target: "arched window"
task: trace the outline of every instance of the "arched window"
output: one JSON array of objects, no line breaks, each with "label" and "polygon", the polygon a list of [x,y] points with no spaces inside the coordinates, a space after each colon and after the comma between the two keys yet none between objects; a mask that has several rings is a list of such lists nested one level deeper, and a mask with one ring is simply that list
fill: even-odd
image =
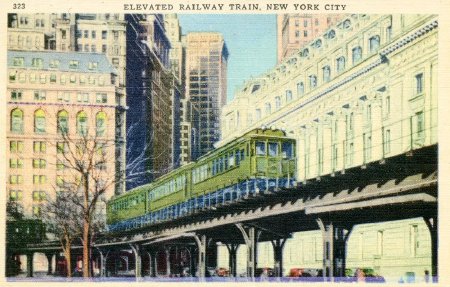
[{"label": "arched window", "polygon": [[23,111],[17,108],[11,111],[11,132],[16,133],[23,133],[24,127],[24,118]]},{"label": "arched window", "polygon": [[271,112],[271,104],[270,103],[266,103],[265,106],[265,111],[266,115],[269,115]]},{"label": "arched window", "polygon": [[85,112],[83,111],[82,111],[77,114],[77,131],[78,135],[85,136],[87,133],[88,126],[87,125],[87,116]]},{"label": "arched window", "polygon": [[317,77],[315,75],[311,75],[309,76],[310,84],[310,88],[312,89],[316,87],[317,85]]},{"label": "arched window", "polygon": [[373,36],[369,39],[369,47],[370,53],[376,52],[380,45],[380,37],[377,35]]},{"label": "arched window", "polygon": [[336,69],[338,73],[344,71],[345,67],[345,57],[342,56],[336,59]]},{"label": "arched window", "polygon": [[302,96],[304,93],[304,84],[303,82],[299,82],[298,84],[297,82],[297,92],[298,96]]},{"label": "arched window", "polygon": [[40,134],[45,133],[46,123],[45,112],[41,109],[39,109],[35,111],[34,116],[34,132]]},{"label": "arched window", "polygon": [[286,102],[290,102],[292,99],[292,91],[290,90],[286,90]]},{"label": "arched window", "polygon": [[354,65],[361,61],[362,57],[362,48],[359,46],[358,46],[352,49],[352,55],[353,65]]},{"label": "arched window", "polygon": [[106,113],[102,111],[100,112],[98,112],[96,116],[96,135],[99,136],[104,136],[106,131]]},{"label": "arched window", "polygon": [[58,112],[57,119],[57,125],[58,133],[63,134],[67,134],[68,132],[68,112],[64,110]]},{"label": "arched window", "polygon": [[331,78],[331,70],[329,65],[322,67],[323,73],[323,82],[329,82]]},{"label": "arched window", "polygon": [[276,110],[280,109],[281,107],[281,99],[278,95],[275,99],[275,104]]}]

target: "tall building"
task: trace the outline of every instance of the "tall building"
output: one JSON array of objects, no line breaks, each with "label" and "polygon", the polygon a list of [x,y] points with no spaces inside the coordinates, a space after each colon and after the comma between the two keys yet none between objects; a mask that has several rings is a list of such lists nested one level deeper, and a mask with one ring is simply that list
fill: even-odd
[{"label": "tall building", "polygon": [[[65,168],[64,159],[60,153],[66,151],[59,145],[66,145],[61,133],[63,128],[75,141],[84,133],[95,134],[99,142],[115,142],[116,88],[115,84],[117,73],[103,54],[44,51],[9,51],[7,57],[8,78],[6,103],[7,107],[6,121],[9,125],[7,129],[7,142],[8,146],[6,154],[9,164],[7,170],[7,201],[15,201],[25,216],[40,216],[42,204],[49,198],[53,197],[66,176],[72,173]],[[114,157],[115,146],[107,143],[104,147],[108,161],[100,166],[106,177],[114,173],[116,163]],[[112,185],[106,192],[105,197],[110,197],[115,193]]]},{"label": "tall building", "polygon": [[[247,82],[223,110],[222,116],[224,125],[221,145],[257,127],[285,129],[289,136],[296,139],[297,181],[303,183],[323,178],[338,176],[350,169],[362,169],[379,162],[386,162],[393,158],[438,146],[437,90],[438,66],[438,25],[436,16],[421,14],[394,15],[351,15],[316,38],[308,45],[276,66],[269,72]],[[378,274],[393,278],[398,281],[400,277],[423,276],[425,270],[431,270],[430,233],[423,218],[414,218],[406,220],[363,225],[352,231],[348,243],[348,268],[373,266]],[[300,234],[286,243],[290,267],[315,268],[323,263],[316,254],[324,249],[313,251],[314,243],[309,239],[307,244]],[[318,230],[314,236],[322,236]],[[376,175],[369,180],[377,180]]]},{"label": "tall building", "polygon": [[127,121],[127,177],[131,180],[127,184],[127,189],[149,182],[173,169],[179,164],[180,144],[180,101],[181,93],[179,79],[170,67],[169,56],[171,45],[167,36],[162,15],[141,15],[131,14],[125,17],[129,24],[127,32],[128,45],[127,50],[127,63],[128,75],[127,79],[129,95],[127,99],[128,112]]},{"label": "tall building", "polygon": [[198,118],[191,118],[191,131],[192,142],[196,143],[193,148],[192,155],[192,160],[199,156],[204,154],[213,149],[213,144],[217,142],[220,138],[220,115],[222,107],[226,102],[227,69],[228,51],[222,35],[214,32],[194,32],[186,34],[186,91],[187,99],[191,104],[191,115],[194,116],[198,115]]},{"label": "tall building", "polygon": [[342,14],[277,14],[277,44],[278,62],[280,63],[284,59],[288,57],[306,45],[318,36],[324,33],[330,26],[334,25],[342,19],[346,15]]}]

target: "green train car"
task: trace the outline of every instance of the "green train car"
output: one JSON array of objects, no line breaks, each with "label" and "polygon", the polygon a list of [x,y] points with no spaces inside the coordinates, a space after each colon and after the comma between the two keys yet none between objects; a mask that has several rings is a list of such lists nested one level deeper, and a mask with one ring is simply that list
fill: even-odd
[{"label": "green train car", "polygon": [[284,131],[268,129],[255,129],[221,147],[214,150],[202,156],[195,162],[190,163],[170,172],[151,183],[133,189],[126,193],[112,198],[107,204],[107,222],[110,232],[128,230],[186,216],[199,210],[207,209],[228,203],[232,203],[242,198],[269,191],[275,192],[283,188],[292,187],[295,183],[296,166],[295,153],[295,140],[287,137]]}]

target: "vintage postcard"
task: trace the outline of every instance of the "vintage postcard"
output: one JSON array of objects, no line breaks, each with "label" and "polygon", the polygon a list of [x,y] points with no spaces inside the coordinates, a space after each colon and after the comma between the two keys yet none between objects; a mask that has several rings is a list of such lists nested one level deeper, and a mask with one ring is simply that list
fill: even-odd
[{"label": "vintage postcard", "polygon": [[19,285],[32,282],[58,282],[63,285],[79,282],[114,285],[129,282],[146,285],[205,284],[286,285],[369,283],[447,286],[448,280],[448,186],[448,101],[445,96],[449,89],[449,5],[440,2],[404,1],[399,2],[313,1],[80,1],[76,3],[27,0],[2,2],[0,52],[2,96],[3,137],[0,148],[4,159],[2,213],[5,223],[0,233],[5,247],[0,253],[3,285]]}]

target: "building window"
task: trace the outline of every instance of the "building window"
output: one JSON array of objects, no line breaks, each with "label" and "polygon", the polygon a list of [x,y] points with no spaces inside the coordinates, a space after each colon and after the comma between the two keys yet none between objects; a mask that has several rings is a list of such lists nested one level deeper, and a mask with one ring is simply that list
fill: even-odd
[{"label": "building window", "polygon": [[47,78],[45,74],[40,74],[40,82],[41,84],[45,84],[46,82],[46,78]]},{"label": "building window", "polygon": [[33,205],[33,217],[37,218],[41,217],[41,207],[37,205]]},{"label": "building window", "polygon": [[362,58],[362,48],[359,46],[352,49],[352,57],[353,65],[354,65],[360,62]]},{"label": "building window", "polygon": [[352,165],[353,163],[354,147],[354,146],[353,142],[349,142],[347,146],[346,158],[347,166],[348,167]]},{"label": "building window", "polygon": [[50,77],[50,83],[56,83],[57,79],[56,74],[51,74]]},{"label": "building window", "polygon": [[308,31],[306,30],[302,31],[304,32],[303,35],[304,33],[304,37],[308,37]]},{"label": "building window", "polygon": [[11,132],[14,133],[23,133],[24,127],[24,116],[23,111],[17,108],[11,111]]},{"label": "building window", "polygon": [[366,116],[366,123],[369,124],[371,123],[371,114],[372,112],[371,105],[367,105]]},{"label": "building window", "polygon": [[372,149],[372,139],[370,134],[365,134],[364,137],[364,162],[366,163],[370,161],[371,159]]},{"label": "building window", "polygon": [[60,111],[59,111],[57,115],[57,125],[58,133],[61,134],[67,134],[68,132],[68,112],[64,110]]},{"label": "building window", "polygon": [[76,76],[74,75],[70,75],[70,83],[74,83],[72,84],[76,83]]},{"label": "building window", "polygon": [[329,82],[331,78],[331,71],[330,66],[327,65],[322,68],[323,72],[323,82]]},{"label": "building window", "polygon": [[390,96],[386,96],[386,97],[384,101],[384,115],[385,117],[389,116],[390,112]]},{"label": "building window", "polygon": [[22,91],[20,90],[12,90],[11,93],[11,100],[22,100]]},{"label": "building window", "polygon": [[275,99],[275,109],[278,110],[281,108],[281,99],[278,95]]},{"label": "building window", "polygon": [[21,159],[13,158],[15,159],[10,159],[9,163],[9,167],[15,169],[19,168],[23,168],[23,160]]},{"label": "building window", "polygon": [[75,60],[70,60],[69,64],[69,68],[72,69],[78,69],[79,65],[79,61]]},{"label": "building window", "polygon": [[97,70],[98,68],[98,62],[89,62],[88,65],[89,70]]},{"label": "building window", "polygon": [[345,67],[345,57],[342,56],[336,59],[336,70],[338,73],[344,71]]},{"label": "building window", "polygon": [[19,67],[23,67],[24,65],[24,58],[22,57],[14,57],[13,60],[13,66]]},{"label": "building window", "polygon": [[33,175],[33,184],[45,184],[47,182],[47,178],[46,175]]},{"label": "building window", "polygon": [[119,32],[117,31],[113,31],[113,35],[114,41],[117,41],[119,37]]},{"label": "building window", "polygon": [[304,84],[303,82],[299,82],[298,84],[297,82],[297,92],[298,96],[303,96],[304,94]]},{"label": "building window", "polygon": [[10,175],[9,182],[11,184],[22,184],[23,182],[23,176],[21,175]]},{"label": "building window", "polygon": [[416,85],[416,95],[419,95],[423,93],[423,73],[422,73],[415,75]]},{"label": "building window", "polygon": [[61,30],[61,37],[62,39],[66,39],[67,31],[65,30]]},{"label": "building window", "polygon": [[96,116],[96,135],[99,136],[103,136],[105,135],[106,127],[106,113],[104,112],[98,112]]},{"label": "building window", "polygon": [[18,201],[22,200],[23,196],[23,191],[19,190],[11,190],[9,193],[9,197],[10,201]]},{"label": "building window", "polygon": [[91,37],[92,39],[96,39],[96,31],[91,31]]},{"label": "building window", "polygon": [[84,46],[84,50],[85,52],[89,52],[89,44],[85,44]]},{"label": "building window", "polygon": [[42,101],[46,100],[46,95],[45,91],[34,91],[34,100],[37,101]]},{"label": "building window", "polygon": [[417,250],[419,246],[419,230],[418,225],[411,225],[410,228],[410,253],[413,257],[417,256]]},{"label": "building window", "polygon": [[87,102],[85,103],[89,102],[89,94],[87,93],[78,93],[77,96],[77,101],[80,102]]},{"label": "building window", "polygon": [[64,85],[66,82],[66,75],[62,74],[60,77],[60,83]]},{"label": "building window", "polygon": [[306,20],[304,20],[304,27],[307,27],[308,25],[308,21]]},{"label": "building window", "polygon": [[33,167],[35,169],[42,169],[46,168],[46,160],[44,159],[33,159],[33,163],[32,161]]},{"label": "building window", "polygon": [[378,231],[377,234],[377,255],[381,257],[382,255],[383,257],[383,231]]},{"label": "building window", "polygon": [[33,201],[36,202],[41,202],[46,200],[46,192],[44,191],[33,191]]},{"label": "building window", "polygon": [[43,66],[43,59],[41,58],[33,58],[32,61],[32,67],[38,68],[42,68]]},{"label": "building window", "polygon": [[104,44],[102,46],[102,53],[106,53],[107,51],[107,46],[108,45]]},{"label": "building window", "polygon": [[255,113],[256,111],[256,120],[260,120],[261,118],[261,110],[260,109],[256,109]]},{"label": "building window", "polygon": [[332,149],[332,170],[335,171],[337,167],[338,150],[337,144],[333,144]]},{"label": "building window", "polygon": [[266,103],[265,106],[265,114],[267,115],[271,114],[271,105],[270,103]]},{"label": "building window", "polygon": [[296,30],[298,31],[295,31],[295,37],[298,37],[296,38],[300,37],[300,31]]},{"label": "building window", "polygon": [[88,38],[89,36],[89,31],[88,30],[84,30],[84,38]]},{"label": "building window", "polygon": [[78,135],[84,136],[87,135],[87,128],[88,130],[87,121],[87,116],[85,112],[83,111],[82,111],[77,114],[77,131]]},{"label": "building window", "polygon": [[22,153],[23,151],[23,141],[10,141],[10,152],[13,153]]},{"label": "building window", "polygon": [[352,132],[353,130],[354,121],[353,120],[353,112],[348,115],[347,116],[347,130],[348,132]]},{"label": "building window", "polygon": [[391,138],[390,131],[389,129],[384,131],[384,154],[389,154],[390,152],[390,144]]},{"label": "building window", "polygon": [[95,53],[96,51],[96,45],[91,45],[91,52]]},{"label": "building window", "polygon": [[107,39],[107,32],[108,31],[104,30],[102,32],[102,39]]},{"label": "building window", "polygon": [[288,102],[292,101],[292,91],[290,90],[286,90],[286,102]]},{"label": "building window", "polygon": [[312,89],[316,87],[317,85],[317,77],[314,75],[310,75],[309,77],[310,85],[310,89]]},{"label": "building window", "polygon": [[40,134],[42,134],[46,132],[46,123],[45,112],[41,109],[39,109],[35,111],[34,116],[34,132]]},{"label": "building window", "polygon": [[57,150],[57,154],[60,154],[67,153],[68,149],[68,144],[65,142],[57,142],[56,148]]},{"label": "building window", "polygon": [[376,52],[380,45],[380,37],[377,35],[373,36],[369,39],[369,49],[370,53],[372,53]]},{"label": "building window", "polygon": [[389,25],[386,29],[386,38],[388,41],[391,40],[392,31],[392,27],[390,26]]},{"label": "building window", "polygon": [[422,139],[424,136],[424,117],[423,112],[420,112],[416,113],[416,122],[417,138]]},{"label": "building window", "polygon": [[33,149],[34,153],[46,153],[46,142],[40,141],[34,141],[33,144]]}]

